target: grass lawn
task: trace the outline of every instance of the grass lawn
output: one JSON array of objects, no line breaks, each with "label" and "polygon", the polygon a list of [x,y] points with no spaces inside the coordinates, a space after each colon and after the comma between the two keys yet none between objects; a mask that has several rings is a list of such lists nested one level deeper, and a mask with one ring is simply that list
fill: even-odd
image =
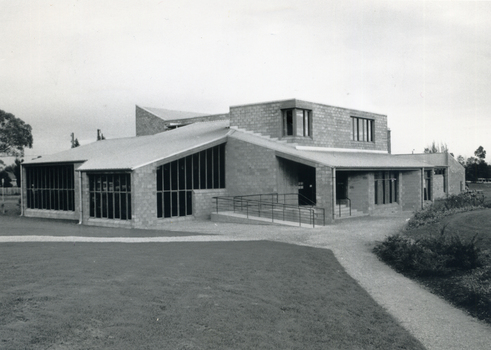
[{"label": "grass lawn", "polygon": [[5,196],[3,199],[0,192],[0,216],[5,215],[20,215],[20,209],[19,204],[20,196]]},{"label": "grass lawn", "polygon": [[476,183],[469,183],[468,186],[470,190],[477,190],[482,191],[485,197],[485,205],[491,205],[491,183],[486,184],[480,183],[482,184]]},{"label": "grass lawn", "polygon": [[248,242],[130,244],[116,243],[0,243],[0,349],[381,349],[425,349],[376,303],[344,270],[329,250],[264,241]]}]

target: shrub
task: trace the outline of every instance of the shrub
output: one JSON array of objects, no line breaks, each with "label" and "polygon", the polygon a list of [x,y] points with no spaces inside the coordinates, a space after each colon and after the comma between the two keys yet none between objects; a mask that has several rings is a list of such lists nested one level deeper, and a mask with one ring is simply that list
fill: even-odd
[{"label": "shrub", "polygon": [[444,226],[439,235],[435,235],[415,240],[399,234],[387,237],[386,240],[377,245],[374,249],[375,254],[383,261],[390,265],[400,272],[415,276],[445,276],[457,271],[467,271],[481,266],[480,250],[476,245],[476,236],[470,240],[465,240],[456,235],[446,235]]},{"label": "shrub", "polygon": [[435,200],[435,202],[415,212],[413,217],[408,222],[407,228],[410,229],[415,228],[440,221],[444,217],[461,212],[473,210],[484,207],[484,195],[474,192],[467,192],[456,195],[451,195],[444,199]]},{"label": "shrub", "polygon": [[474,315],[481,319],[484,319],[491,323],[491,266],[484,267],[478,268],[462,276],[457,276],[452,279],[449,284],[445,286],[445,293],[450,301],[459,306],[464,307],[470,311]]}]

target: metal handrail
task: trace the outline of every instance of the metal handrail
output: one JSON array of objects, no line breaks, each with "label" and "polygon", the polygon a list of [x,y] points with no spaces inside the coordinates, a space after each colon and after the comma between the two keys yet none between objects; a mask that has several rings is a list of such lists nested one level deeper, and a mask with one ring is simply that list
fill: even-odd
[{"label": "metal handrail", "polygon": [[[255,195],[247,195],[245,196],[225,196],[213,197],[215,200],[216,213],[227,211],[240,212],[245,213],[246,217],[255,216],[266,218],[270,218],[272,222],[283,219],[283,221],[298,221],[299,226],[306,223],[311,224],[314,228],[316,224],[325,225],[325,208],[305,207],[275,202],[274,199],[270,201],[251,199],[244,197],[252,197]],[[260,198],[266,196],[269,200],[272,194],[266,194]]]},{"label": "metal handrail", "polygon": [[346,201],[348,202],[349,212],[349,216],[353,215],[352,214],[351,209],[351,200],[348,198],[344,198],[346,199],[340,199],[338,200],[339,216],[339,217],[343,216],[341,214],[341,207],[342,201]]}]

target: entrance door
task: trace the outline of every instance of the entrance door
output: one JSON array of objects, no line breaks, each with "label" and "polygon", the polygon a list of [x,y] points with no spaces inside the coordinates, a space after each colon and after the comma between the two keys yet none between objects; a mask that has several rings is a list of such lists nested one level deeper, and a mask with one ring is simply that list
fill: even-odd
[{"label": "entrance door", "polygon": [[315,168],[307,165],[300,164],[298,170],[298,181],[299,205],[315,205],[316,201],[316,193]]},{"label": "entrance door", "polygon": [[348,186],[348,175],[345,173],[341,172],[337,172],[336,175],[336,200],[340,200],[348,198],[347,192]]}]

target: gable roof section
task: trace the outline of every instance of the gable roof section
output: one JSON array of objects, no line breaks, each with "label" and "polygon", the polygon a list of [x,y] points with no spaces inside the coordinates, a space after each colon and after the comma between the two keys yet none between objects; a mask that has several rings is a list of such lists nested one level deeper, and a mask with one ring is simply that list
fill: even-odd
[{"label": "gable roof section", "polygon": [[201,122],[153,135],[118,139],[108,139],[96,142],[51,155],[24,162],[25,165],[31,165],[49,163],[84,162],[78,169],[79,171],[127,170],[133,170],[152,163],[164,160],[184,152],[221,141],[225,141],[228,133],[229,121],[216,121],[214,122]]},{"label": "gable roof section", "polygon": [[206,116],[209,114],[191,112],[183,111],[170,110],[166,109],[156,108],[145,107],[137,106],[142,109],[143,109],[161,119],[168,121],[174,121],[187,119],[204,116]]},{"label": "gable roof section", "polygon": [[321,164],[341,170],[386,170],[390,169],[397,170],[407,170],[424,168],[432,168],[433,166],[415,159],[412,157],[396,156],[388,154],[361,152],[325,151],[314,151],[300,150],[291,145],[268,139],[268,138],[235,130],[230,133],[229,137],[262,146],[276,151],[277,156],[310,165]]}]

